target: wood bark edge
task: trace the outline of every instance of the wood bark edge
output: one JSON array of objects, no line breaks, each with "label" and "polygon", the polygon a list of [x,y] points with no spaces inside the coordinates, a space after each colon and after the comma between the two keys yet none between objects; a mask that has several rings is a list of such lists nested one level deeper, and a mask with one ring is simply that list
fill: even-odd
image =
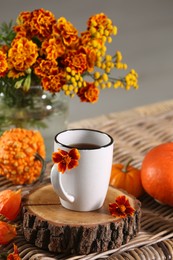
[{"label": "wood bark edge", "polygon": [[23,224],[23,231],[25,239],[39,248],[47,250],[54,253],[58,253],[77,254],[77,255],[84,254],[84,255],[96,252],[98,253],[117,248],[126,243],[136,236],[140,229],[141,211],[140,202],[137,200],[135,200],[135,212],[133,216],[127,216],[126,218],[114,219],[110,221],[103,223],[87,225],[70,225],[61,223],[57,225],[52,221],[48,221],[38,216],[32,211],[28,205],[24,205],[22,210]]}]

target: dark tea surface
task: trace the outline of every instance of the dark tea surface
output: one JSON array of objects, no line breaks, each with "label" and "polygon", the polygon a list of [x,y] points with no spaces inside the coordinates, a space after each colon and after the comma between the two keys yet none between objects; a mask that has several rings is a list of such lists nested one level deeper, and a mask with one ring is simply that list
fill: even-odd
[{"label": "dark tea surface", "polygon": [[96,149],[101,147],[101,146],[96,144],[90,143],[74,143],[76,144],[71,144],[68,146],[73,147],[79,149]]}]

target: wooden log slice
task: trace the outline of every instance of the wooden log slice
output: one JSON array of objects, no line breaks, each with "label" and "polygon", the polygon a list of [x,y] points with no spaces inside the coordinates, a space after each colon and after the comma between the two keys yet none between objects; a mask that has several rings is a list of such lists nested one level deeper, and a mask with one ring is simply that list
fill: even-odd
[{"label": "wooden log slice", "polygon": [[140,226],[141,211],[140,202],[134,198],[126,194],[132,207],[136,210],[134,216],[128,216],[124,218],[116,218],[111,215],[108,208],[108,204],[114,202],[117,196],[124,195],[123,191],[118,190],[112,187],[109,187],[106,199],[102,208],[98,210],[90,212],[78,212],[65,209],[61,205],[58,197],[54,191],[51,184],[47,184],[34,190],[24,198],[23,209],[23,231],[26,240],[31,243],[40,248],[48,250],[55,253],[86,254],[94,252],[101,252],[119,247],[126,243],[136,235],[139,230]]}]

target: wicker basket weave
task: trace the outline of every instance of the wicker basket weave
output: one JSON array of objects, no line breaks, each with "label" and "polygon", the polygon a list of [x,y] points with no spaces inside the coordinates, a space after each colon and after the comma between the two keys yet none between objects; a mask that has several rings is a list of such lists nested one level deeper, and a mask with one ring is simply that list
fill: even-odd
[{"label": "wicker basket weave", "polygon": [[[84,120],[70,124],[69,128],[90,128],[102,130],[110,134],[115,139],[114,154],[114,162],[126,162],[130,156],[132,157],[134,166],[140,167],[144,156],[148,150],[157,145],[164,142],[173,141],[173,100],[137,108],[132,110],[119,113],[113,113],[108,115],[104,115],[96,118]],[[142,213],[141,230],[138,235],[127,244],[124,245],[117,249],[107,251],[100,254],[95,253],[90,255],[80,256],[54,255],[46,251],[41,250],[33,246],[26,243],[22,235],[22,231],[20,229],[20,220],[17,222],[19,225],[17,238],[14,241],[18,246],[22,259],[29,259],[33,260],[40,259],[69,259],[74,260],[79,259],[83,259],[87,260],[92,259],[107,259],[111,260],[118,259],[125,259],[129,260],[134,259],[154,260],[167,259],[173,259],[173,208],[168,206],[159,204],[146,194],[140,198],[142,205]],[[0,177],[0,190],[11,188],[16,188],[8,181],[3,178],[5,177]],[[47,174],[45,177],[45,182],[49,179],[50,167],[53,165],[50,163],[47,168]],[[12,250],[12,244],[10,244],[1,248],[1,251]],[[26,192],[34,187],[23,188],[23,192]]]}]

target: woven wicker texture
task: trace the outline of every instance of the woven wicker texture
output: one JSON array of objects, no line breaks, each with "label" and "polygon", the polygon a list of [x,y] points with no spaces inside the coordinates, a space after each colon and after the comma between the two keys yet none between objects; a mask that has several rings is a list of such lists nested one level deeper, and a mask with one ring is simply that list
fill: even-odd
[{"label": "woven wicker texture", "polygon": [[[114,154],[114,162],[126,162],[131,156],[134,160],[133,163],[135,167],[140,167],[145,154],[151,148],[161,143],[173,140],[173,100],[131,110],[127,112],[114,113],[96,118],[81,121],[70,124],[69,128],[92,128],[104,131],[110,134],[115,139]],[[152,198],[145,194],[141,199],[142,205],[142,214],[141,229],[138,235],[127,244],[124,245],[119,248],[98,254],[96,253],[85,256],[76,256],[54,255],[46,251],[41,250],[33,246],[26,243],[22,235],[20,224],[21,224],[20,220],[17,222],[19,225],[17,238],[14,241],[18,246],[22,259],[46,259],[69,259],[73,260],[78,259],[107,259],[111,260],[116,259],[128,259],[126,260],[137,259],[155,260],[164,259],[173,259],[173,208],[168,206],[162,205],[153,200]],[[4,177],[0,177],[0,189],[15,188],[10,182],[4,179]],[[49,181],[49,175],[51,164],[49,164],[46,171],[45,182]],[[12,244],[10,244],[1,248],[1,251],[12,250]],[[33,186],[23,188],[24,193],[33,188]]]}]

